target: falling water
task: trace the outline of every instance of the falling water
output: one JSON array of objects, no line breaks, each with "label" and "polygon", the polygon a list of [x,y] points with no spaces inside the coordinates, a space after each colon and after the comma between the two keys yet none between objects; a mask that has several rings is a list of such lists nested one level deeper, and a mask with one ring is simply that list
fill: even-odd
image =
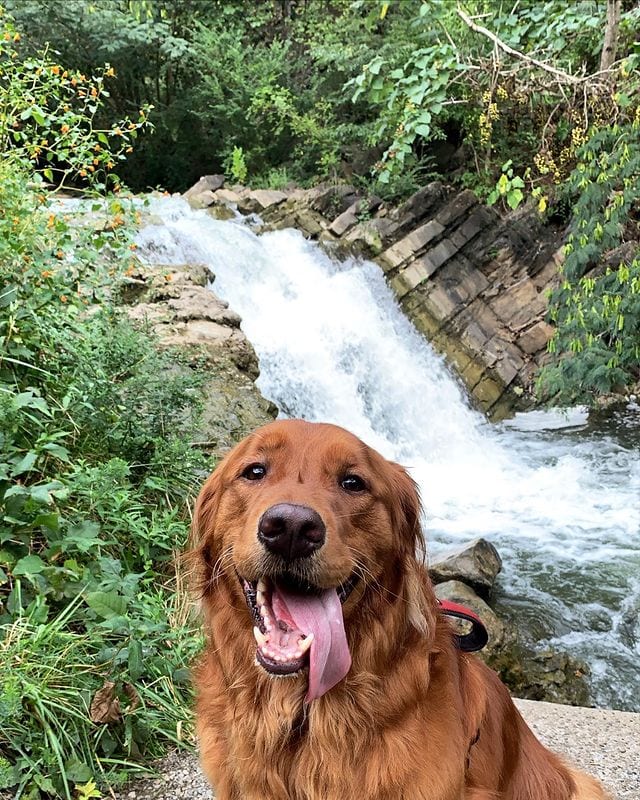
[{"label": "falling water", "polygon": [[492,426],[468,404],[463,390],[441,359],[402,314],[377,265],[352,259],[338,264],[294,230],[280,231],[258,237],[239,221],[221,222],[175,198],[156,201],[152,211],[159,223],[148,225],[139,236],[140,254],[150,262],[164,264],[207,263],[215,274],[215,290],[243,317],[243,328],[260,357],[259,389],[287,415],[331,422],[347,427],[386,456],[407,466],[421,487],[431,552],[482,534],[496,544],[506,564],[500,579],[500,602],[514,604],[543,638],[585,660],[591,668],[593,692],[599,704],[631,709],[640,708],[640,505],[640,408],[630,405],[619,433],[617,417],[605,428],[594,428],[584,409],[523,414],[500,426]]}]

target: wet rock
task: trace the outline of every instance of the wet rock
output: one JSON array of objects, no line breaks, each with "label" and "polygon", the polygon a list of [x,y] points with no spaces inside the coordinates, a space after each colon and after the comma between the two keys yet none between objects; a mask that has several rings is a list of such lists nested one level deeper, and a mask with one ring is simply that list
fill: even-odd
[{"label": "wet rock", "polygon": [[449,581],[461,581],[474,589],[481,595],[488,596],[502,567],[502,561],[495,547],[484,538],[479,538],[469,543],[443,553],[432,560],[429,566],[429,573],[432,580],[436,585]]},{"label": "wet rock", "polygon": [[207,208],[213,205],[216,201],[216,197],[215,193],[209,190],[206,190],[198,194],[190,197],[188,201],[192,208],[197,210]]},{"label": "wet rock", "polygon": [[515,696],[527,699],[567,704],[577,706],[588,706],[592,704],[587,679],[590,671],[586,665],[566,653],[550,648],[537,652],[523,645],[515,645],[511,650],[493,658],[489,665],[498,672],[501,678]]},{"label": "wet rock", "polygon": [[223,204],[216,204],[207,208],[207,213],[215,219],[224,221],[235,218],[237,215],[231,207]]},{"label": "wet rock", "polygon": [[319,236],[322,231],[326,229],[327,224],[323,217],[315,213],[310,208],[302,208],[295,213],[293,218],[295,223],[295,227],[299,229],[308,238],[315,238]]},{"label": "wet rock", "polygon": [[202,177],[191,187],[183,193],[183,197],[187,200],[190,200],[206,191],[213,192],[223,187],[225,180],[224,175],[207,175]]},{"label": "wet rock", "polygon": [[359,223],[354,227],[343,237],[343,241],[349,246],[351,255],[361,256],[367,258],[374,258],[380,254],[383,248],[382,232],[388,223],[383,219],[376,218]]}]

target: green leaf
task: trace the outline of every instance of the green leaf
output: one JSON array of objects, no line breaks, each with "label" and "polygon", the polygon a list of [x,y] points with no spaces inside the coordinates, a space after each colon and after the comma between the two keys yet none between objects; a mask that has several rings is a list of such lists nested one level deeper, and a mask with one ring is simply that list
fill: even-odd
[{"label": "green leaf", "polygon": [[44,513],[37,515],[33,522],[34,527],[37,526],[42,526],[47,528],[51,531],[56,532],[59,530],[59,515],[56,513]]},{"label": "green leaf", "polygon": [[100,529],[99,524],[88,520],[85,520],[80,523],[71,527],[62,540],[61,547],[64,551],[74,548],[82,552],[87,552],[97,545],[104,544],[99,535]]},{"label": "green leaf", "polygon": [[87,782],[90,781],[93,776],[92,770],[82,761],[81,761],[76,757],[72,757],[66,762],[65,767],[67,778],[75,783]]},{"label": "green leaf", "polygon": [[50,484],[45,484],[43,485],[38,485],[29,487],[29,492],[31,499],[41,504],[48,505],[52,503],[53,499],[50,493]]},{"label": "green leaf", "polygon": [[142,644],[138,641],[133,641],[129,643],[128,652],[128,668],[130,677],[132,681],[136,681],[140,678],[144,671],[144,666]]},{"label": "green leaf", "polygon": [[69,451],[64,447],[55,443],[51,442],[44,445],[43,449],[60,460],[68,463],[70,460]]},{"label": "green leaf", "polygon": [[123,616],[126,611],[128,600],[115,592],[97,592],[91,592],[87,594],[86,599],[87,604],[96,614],[104,619],[109,619],[120,616]]},{"label": "green leaf", "polygon": [[519,206],[522,201],[524,196],[522,191],[519,189],[514,189],[508,193],[507,198],[507,203],[512,210],[515,210]]},{"label": "green leaf", "polygon": [[45,562],[37,555],[29,555],[20,559],[13,568],[12,572],[15,577],[20,576],[27,576],[41,573],[47,566]]},{"label": "green leaf", "polygon": [[31,470],[37,461],[37,454],[30,450],[13,468],[10,476],[15,477]]}]

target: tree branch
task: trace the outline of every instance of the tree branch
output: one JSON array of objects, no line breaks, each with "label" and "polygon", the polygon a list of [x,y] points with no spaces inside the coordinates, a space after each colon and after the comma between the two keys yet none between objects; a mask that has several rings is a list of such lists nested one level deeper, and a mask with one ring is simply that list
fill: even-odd
[{"label": "tree branch", "polygon": [[512,48],[504,42],[495,34],[486,28],[475,23],[458,5],[456,10],[458,15],[470,29],[488,38],[493,42],[495,46],[511,56],[536,67],[555,76],[560,83],[566,83],[574,85],[581,84],[604,73],[609,73],[609,69],[602,70],[589,76],[576,77],[564,71],[526,55]]}]

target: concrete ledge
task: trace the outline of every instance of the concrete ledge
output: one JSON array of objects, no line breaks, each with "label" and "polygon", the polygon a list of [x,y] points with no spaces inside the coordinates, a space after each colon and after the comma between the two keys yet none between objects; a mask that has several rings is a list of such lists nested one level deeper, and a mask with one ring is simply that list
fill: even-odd
[{"label": "concrete ledge", "polygon": [[527,722],[543,743],[592,775],[598,777],[617,800],[640,800],[640,714],[602,709],[583,708],[517,699],[516,704]]}]

